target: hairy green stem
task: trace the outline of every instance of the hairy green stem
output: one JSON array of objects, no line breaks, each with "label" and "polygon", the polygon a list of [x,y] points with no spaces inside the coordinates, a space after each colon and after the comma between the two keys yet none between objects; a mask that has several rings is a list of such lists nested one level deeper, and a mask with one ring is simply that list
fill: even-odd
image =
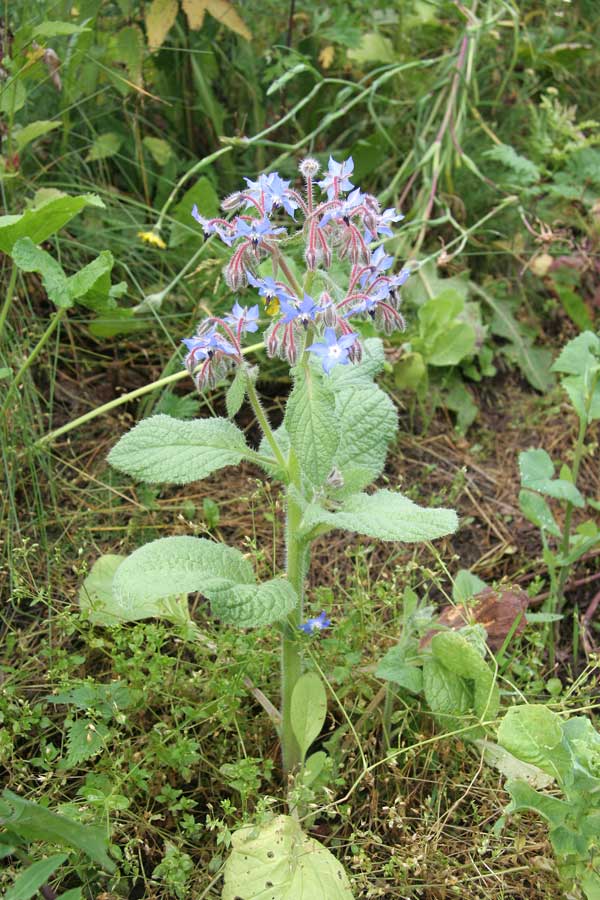
[{"label": "hairy green stem", "polygon": [[271,449],[278,464],[286,472],[288,467],[287,463],[272,430],[269,422],[255,388],[253,379],[248,373],[246,376],[246,392],[250,403],[264,435]]},{"label": "hairy green stem", "polygon": [[298,596],[298,604],[295,610],[289,615],[288,622],[282,638],[281,665],[281,746],[284,773],[288,775],[296,770],[301,762],[300,749],[292,728],[291,705],[293,692],[302,671],[302,660],[299,641],[297,636],[302,617],[307,548],[305,543],[298,534],[302,511],[288,488],[286,501],[287,505],[286,526],[286,569],[288,580]]}]

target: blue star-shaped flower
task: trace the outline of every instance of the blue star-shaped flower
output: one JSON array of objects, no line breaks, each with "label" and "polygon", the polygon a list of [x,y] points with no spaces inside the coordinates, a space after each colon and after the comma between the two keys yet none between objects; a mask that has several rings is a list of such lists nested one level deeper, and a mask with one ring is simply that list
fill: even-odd
[{"label": "blue star-shaped flower", "polygon": [[[268,175],[260,175],[256,182],[245,178],[248,189],[245,193],[249,195],[264,208],[265,214],[269,214],[274,210],[282,207],[293,219],[298,205],[287,193],[290,186],[290,181],[285,181],[274,171]],[[254,205],[251,200],[246,200],[246,208]]]},{"label": "blue star-shaped flower", "polygon": [[229,315],[225,317],[224,321],[228,324],[237,327],[240,322],[242,323],[241,328],[242,333],[247,332],[255,333],[258,329],[259,308],[257,304],[251,308],[243,307],[236,301]]},{"label": "blue star-shaped flower", "polygon": [[348,177],[353,173],[354,165],[352,157],[338,164],[331,156],[328,165],[328,172],[322,180],[317,183],[322,190],[327,192],[328,199],[332,200],[336,198],[340,191],[351,191],[354,187]]},{"label": "blue star-shaped flower", "polygon": [[344,334],[338,339],[334,328],[328,326],[324,331],[325,343],[319,342],[314,344],[307,348],[308,351],[314,353],[321,358],[324,371],[327,375],[335,365],[340,364],[345,365],[349,363],[349,351],[359,335],[355,333]]},{"label": "blue star-shaped flower", "polygon": [[241,218],[236,219],[236,230],[234,236],[236,238],[247,238],[255,247],[261,244],[265,238],[272,237],[286,230],[280,227],[278,228],[274,227],[267,217],[260,219],[253,219],[249,222]]},{"label": "blue star-shaped flower", "polygon": [[282,321],[287,324],[298,318],[305,326],[310,321],[314,321],[316,313],[320,310],[313,299],[305,293],[302,303],[294,302],[290,303],[283,300],[281,302],[281,308],[284,314]]},{"label": "blue star-shaped flower", "polygon": [[268,303],[276,298],[281,302],[293,302],[294,298],[284,285],[275,281],[272,277],[267,276],[257,279],[253,276],[251,272],[246,271],[246,275],[249,283],[251,286],[258,288],[259,294]]},{"label": "blue star-shaped flower", "polygon": [[226,233],[223,228],[213,221],[205,218],[199,212],[197,205],[194,203],[191,213],[192,217],[201,225],[205,239],[215,234],[228,246],[232,246],[233,236]]},{"label": "blue star-shaped flower", "polygon": [[319,226],[324,227],[332,218],[336,221],[343,221],[347,223],[355,215],[363,200],[364,196],[359,188],[355,188],[340,205],[339,207],[328,210],[320,221]]},{"label": "blue star-shaped flower", "polygon": [[304,623],[298,626],[300,630],[304,631],[307,634],[311,634],[315,631],[322,630],[330,626],[331,622],[326,616],[325,612],[321,612],[318,617],[310,618]]},{"label": "blue star-shaped flower", "polygon": [[375,239],[376,235],[383,234],[390,237],[394,235],[391,226],[392,224],[403,220],[404,216],[397,212],[395,208],[388,208],[378,216],[377,215],[375,232],[373,234],[367,227],[365,230],[365,242],[369,243]]}]

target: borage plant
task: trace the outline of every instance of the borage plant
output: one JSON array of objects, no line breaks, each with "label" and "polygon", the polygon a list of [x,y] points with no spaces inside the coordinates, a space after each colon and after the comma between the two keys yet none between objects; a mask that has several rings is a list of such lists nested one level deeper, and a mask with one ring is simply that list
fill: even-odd
[{"label": "borage plant", "polygon": [[[249,288],[263,298],[271,322],[263,335],[268,354],[288,361],[293,382],[282,425],[274,430],[256,392],[257,369],[244,361],[243,337],[259,330],[259,304],[243,306],[237,298],[229,315],[208,317],[186,344],[185,364],[201,392],[234,374],[226,394],[228,417],[183,421],[159,414],[142,421],[119,441],[108,458],[113,466],[144,482],[186,484],[246,459],[284,486],[286,573],[258,584],[251,562],[239,550],[194,536],[173,536],[152,541],[115,564],[110,610],[124,620],[156,615],[190,621],[185,595],[196,590],[209,599],[214,614],[223,622],[244,628],[271,625],[281,632],[281,693],[279,714],[267,703],[278,730],[291,812],[302,812],[301,786],[307,751],[319,734],[326,716],[326,690],[316,672],[303,672],[303,649],[321,630],[330,626],[329,613],[307,614],[304,605],[312,542],[336,528],[387,541],[414,542],[433,540],[454,531],[458,523],[453,510],[422,508],[395,490],[364,491],[381,473],[398,422],[393,402],[373,381],[384,362],[380,339],[360,340],[358,322],[365,319],[386,333],[403,328],[399,290],[409,275],[408,267],[392,275],[394,261],[381,246],[369,249],[379,235],[392,236],[391,226],[402,218],[394,209],[381,210],[377,200],[351,184],[352,159],[339,163],[331,159],[323,179],[315,181],[320,166],[309,158],[300,164],[305,190],[297,191],[275,173],[263,175],[223,202],[224,211],[243,210],[232,219],[204,219],[194,207],[193,214],[207,237],[214,235],[233,249],[224,276],[234,292]],[[313,840],[303,836],[295,819],[282,816],[257,829],[242,829],[235,837],[225,876],[225,897],[251,897],[267,883],[297,887],[293,896],[322,896],[323,884],[331,877],[330,898],[350,896],[346,875],[324,847],[308,854],[297,852]],[[241,430],[232,421],[246,397],[264,436],[257,450],[249,447]],[[297,227],[290,234],[274,215]],[[100,596],[90,581],[90,599]],[[315,200],[317,186],[323,198]]]}]

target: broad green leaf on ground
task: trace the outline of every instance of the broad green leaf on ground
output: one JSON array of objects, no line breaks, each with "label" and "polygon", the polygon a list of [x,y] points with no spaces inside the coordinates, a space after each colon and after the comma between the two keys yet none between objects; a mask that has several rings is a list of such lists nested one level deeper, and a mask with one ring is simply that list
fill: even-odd
[{"label": "broad green leaf on ground", "polygon": [[306,507],[301,524],[302,529],[307,532],[318,526],[324,525],[331,529],[340,529],[387,541],[412,542],[432,540],[453,533],[459,524],[455,511],[443,508],[422,508],[403,495],[386,490],[381,490],[369,495],[362,493],[352,495],[345,500],[338,511],[329,511],[317,504],[310,504]]},{"label": "broad green leaf on ground", "polygon": [[511,796],[511,802],[504,812],[511,813],[527,810],[535,811],[548,821],[553,828],[557,828],[563,824],[571,812],[572,808],[570,804],[557,798],[539,793],[522,780],[518,780],[505,783],[505,788]]},{"label": "broad green leaf on ground", "polygon": [[12,136],[17,151],[21,153],[26,146],[33,141],[49,133],[54,129],[62,127],[62,121],[38,120],[13,131]]},{"label": "broad green leaf on ground", "polygon": [[523,487],[554,498],[568,501],[580,509],[586,503],[575,485],[569,481],[554,478],[554,465],[548,453],[541,448],[520,452],[519,457],[519,466],[521,477],[521,482]]},{"label": "broad green leaf on ground", "polygon": [[29,900],[37,895],[40,888],[45,885],[51,876],[67,858],[67,854],[57,854],[29,865],[20,873],[4,895],[4,900]]},{"label": "broad green leaf on ground", "polygon": [[66,816],[57,814],[44,807],[20,797],[5,788],[0,798],[0,824],[27,841],[42,841],[61,846],[68,846],[81,851],[106,871],[114,872],[116,867],[107,854],[108,840],[105,828],[74,821]]},{"label": "broad green leaf on ground", "polygon": [[209,418],[190,421],[182,421],[160,414],[143,420],[121,438],[109,454],[108,460],[111,465],[139,480],[149,483],[165,483],[184,484],[204,478],[213,472],[228,465],[234,465],[251,455],[243,434],[236,425],[223,418]]},{"label": "broad green leaf on ground", "polygon": [[107,132],[97,137],[93,142],[88,152],[85,157],[85,161],[96,161],[111,157],[116,154],[119,150],[123,140],[122,136],[114,132]]},{"label": "broad green leaf on ground", "polygon": [[415,694],[419,694],[423,687],[423,678],[421,669],[407,663],[405,647],[399,644],[387,651],[379,662],[375,671],[376,677],[392,682]]},{"label": "broad green leaf on ground", "polygon": [[296,606],[297,598],[289,582],[284,577],[257,584],[252,566],[238,550],[206,539],[187,536],[175,536],[150,542],[132,553],[117,569],[113,582],[113,594],[116,608],[125,620],[137,612],[172,596],[198,591],[210,600],[213,611],[222,621],[242,627],[255,627],[282,619]]},{"label": "broad green leaf on ground", "polygon": [[252,34],[234,7],[230,0],[182,0],[182,8],[188,19],[190,30],[198,30],[203,26],[206,11],[218,22],[250,42]]},{"label": "broad green leaf on ground", "polygon": [[475,741],[476,745],[482,750],[485,761],[490,765],[495,767],[498,771],[508,779],[513,780],[517,779],[524,781],[532,787],[539,789],[547,787],[553,783],[554,779],[536,766],[518,759],[504,748],[493,742],[485,739]]},{"label": "broad green leaf on ground", "polygon": [[544,530],[556,537],[561,537],[561,532],[559,527],[554,518],[549,506],[543,497],[528,490],[522,490],[519,494],[519,502],[522,513],[527,519],[539,528]]},{"label": "broad green leaf on ground", "polygon": [[17,241],[12,248],[12,259],[21,270],[28,272],[36,272],[40,274],[43,286],[50,300],[59,308],[70,308],[73,304],[67,278],[60,264],[47,252],[38,247],[30,238],[26,237]]},{"label": "broad green leaf on ground", "polygon": [[102,556],[96,561],[89,574],[84,581],[79,593],[79,602],[81,610],[85,612],[92,623],[105,626],[154,617],[166,619],[176,625],[185,627],[191,624],[186,595],[180,596],[170,596],[152,601],[142,598],[125,610],[122,604],[117,601],[113,592],[114,575],[121,564],[127,557],[110,554]]},{"label": "broad green leaf on ground", "polygon": [[335,454],[339,444],[339,433],[335,417],[334,396],[322,373],[317,372],[311,366],[305,366],[297,374],[294,386],[288,400],[284,422],[290,441],[291,448],[295,451],[302,474],[315,486],[322,486],[333,467]]},{"label": "broad green leaf on ground", "polygon": [[431,641],[431,650],[435,658],[444,666],[453,673],[471,684],[473,689],[473,711],[480,720],[493,719],[499,707],[499,691],[496,684],[494,672],[473,644],[468,641],[463,635],[454,631],[446,631],[435,634]]},{"label": "broad green leaf on ground", "polygon": [[517,758],[536,766],[562,783],[572,767],[572,758],[564,740],[561,719],[547,707],[540,704],[530,704],[512,707],[506,713],[498,729],[498,742]]},{"label": "broad green leaf on ground", "polygon": [[146,3],[144,8],[146,31],[149,49],[152,52],[160,48],[165,38],[176,19],[178,10],[178,0],[152,0],[150,4]]},{"label": "broad green leaf on ground", "polygon": [[325,689],[321,679],[315,672],[304,672],[297,681],[292,693],[290,715],[291,725],[303,758],[311,745],[321,732],[327,714],[327,699]]},{"label": "broad green leaf on ground", "polygon": [[335,391],[335,415],[339,431],[339,442],[334,459],[334,466],[341,473],[344,483],[339,493],[356,493],[371,484],[383,471],[389,444],[397,431],[397,410],[391,398],[374,383],[360,385],[350,385]]},{"label": "broad green leaf on ground", "polygon": [[414,349],[422,353],[429,365],[440,366],[456,365],[463,359],[474,353],[476,336],[472,325],[457,318],[464,310],[464,298],[456,291],[450,289],[444,291],[434,298],[424,303],[419,309],[419,337],[414,343]]},{"label": "broad green leaf on ground", "polygon": [[104,203],[97,196],[92,194],[73,196],[51,194],[35,207],[26,210],[18,215],[8,215],[0,217],[0,251],[10,254],[15,243],[20,239],[26,237],[30,238],[34,244],[39,244],[58,231],[87,206],[104,208]]},{"label": "broad green leaf on ground", "polygon": [[233,834],[231,853],[225,865],[222,900],[314,900],[322,898],[329,900],[352,900],[353,895],[344,869],[327,848],[303,833],[298,822],[293,817],[280,815],[264,826],[245,826]]},{"label": "broad green leaf on ground", "polygon": [[472,691],[464,680],[448,669],[438,660],[432,656],[424,660],[423,668],[423,690],[426,701],[433,714],[447,732],[463,729],[470,719],[473,701]]}]

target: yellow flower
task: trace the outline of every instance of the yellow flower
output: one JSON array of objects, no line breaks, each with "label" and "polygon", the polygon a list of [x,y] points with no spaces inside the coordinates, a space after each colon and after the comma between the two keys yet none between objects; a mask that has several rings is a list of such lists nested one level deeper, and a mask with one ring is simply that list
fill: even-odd
[{"label": "yellow flower", "polygon": [[265,308],[267,315],[272,317],[278,314],[280,307],[279,301],[277,297],[273,297],[266,301],[265,302]]},{"label": "yellow flower", "polygon": [[153,246],[157,247],[162,250],[166,249],[166,244],[157,232],[153,231],[141,231],[136,234],[141,240]]}]

